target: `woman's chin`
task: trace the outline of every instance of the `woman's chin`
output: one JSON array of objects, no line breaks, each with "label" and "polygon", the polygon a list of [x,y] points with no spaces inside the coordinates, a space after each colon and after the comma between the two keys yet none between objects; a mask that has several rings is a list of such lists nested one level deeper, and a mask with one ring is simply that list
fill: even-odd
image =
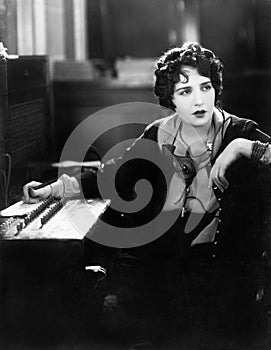
[{"label": "woman's chin", "polygon": [[205,118],[198,118],[194,120],[190,123],[192,125],[190,126],[197,127],[203,127],[209,124],[209,119]]}]

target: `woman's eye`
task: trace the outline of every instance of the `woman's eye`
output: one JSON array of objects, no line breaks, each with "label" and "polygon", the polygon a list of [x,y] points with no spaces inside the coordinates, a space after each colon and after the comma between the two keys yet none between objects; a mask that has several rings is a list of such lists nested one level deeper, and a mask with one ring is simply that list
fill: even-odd
[{"label": "woman's eye", "polygon": [[179,91],[179,95],[184,96],[190,93],[190,90],[184,90],[180,92]]},{"label": "woman's eye", "polygon": [[203,86],[203,91],[207,91],[211,89],[212,87],[212,85],[210,84]]}]

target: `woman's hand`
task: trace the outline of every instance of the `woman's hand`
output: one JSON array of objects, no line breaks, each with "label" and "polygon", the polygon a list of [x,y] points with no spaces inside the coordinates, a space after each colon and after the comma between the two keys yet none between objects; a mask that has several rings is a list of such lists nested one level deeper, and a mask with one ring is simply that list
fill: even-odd
[{"label": "woman's hand", "polygon": [[[32,189],[30,188],[32,188],[41,184],[40,182],[33,181],[31,182],[26,184],[23,188],[23,196],[22,198],[23,202],[28,203],[36,203],[40,201],[41,199],[45,199],[49,197],[51,194],[52,193],[51,186],[49,185],[37,190]],[[31,189],[31,194],[29,193],[30,189]]]},{"label": "woman's hand", "polygon": [[226,171],[230,165],[242,156],[250,158],[251,154],[252,146],[252,141],[246,139],[238,138],[230,143],[219,156],[216,160],[211,170],[209,179],[209,183],[208,188],[211,189],[213,183],[223,192],[228,188],[229,184],[225,176]]}]

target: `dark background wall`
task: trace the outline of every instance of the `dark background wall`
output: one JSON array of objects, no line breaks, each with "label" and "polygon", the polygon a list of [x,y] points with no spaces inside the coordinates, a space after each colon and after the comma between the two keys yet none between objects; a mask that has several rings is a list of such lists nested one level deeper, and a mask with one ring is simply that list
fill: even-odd
[{"label": "dark background wall", "polygon": [[170,45],[179,44],[184,40],[189,40],[193,38],[192,29],[196,30],[200,41],[217,52],[231,69],[241,64],[243,69],[261,62],[261,68],[270,68],[271,60],[270,28],[271,24],[271,5],[269,0],[149,0],[132,0],[128,1],[122,0],[95,0],[87,2],[88,10],[88,30],[89,58],[123,57],[130,55],[136,57],[156,57]]},{"label": "dark background wall", "polygon": [[271,24],[271,1],[261,0],[256,1],[252,0],[205,0],[200,2],[200,24],[201,42],[205,45],[211,48],[220,56],[224,63],[225,67],[223,104],[225,108],[234,113],[244,116],[248,116],[260,123],[262,128],[267,132],[271,132],[271,122],[269,114],[271,106],[269,95],[271,91],[271,36],[270,32]]}]

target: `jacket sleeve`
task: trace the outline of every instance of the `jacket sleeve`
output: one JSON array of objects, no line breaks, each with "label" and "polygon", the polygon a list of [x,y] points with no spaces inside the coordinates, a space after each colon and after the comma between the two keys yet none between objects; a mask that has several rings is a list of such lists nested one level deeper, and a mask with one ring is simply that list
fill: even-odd
[{"label": "jacket sleeve", "polygon": [[241,131],[244,136],[245,137],[251,140],[258,140],[262,142],[269,142],[271,141],[271,137],[267,134],[259,129],[259,125],[255,121],[248,119],[244,120],[246,119],[239,118],[240,121],[244,121],[243,126]]},{"label": "jacket sleeve", "polygon": [[251,140],[258,140],[262,142],[269,142],[269,143],[271,142],[271,138],[270,136],[259,129],[258,128],[254,128],[256,129],[252,130],[249,136],[250,136]]},{"label": "jacket sleeve", "polygon": [[[96,170],[91,169],[83,172],[75,177],[81,186],[81,190],[83,191],[85,198],[98,198],[111,199],[114,192],[107,186],[111,181],[112,187],[117,190],[118,194],[122,196],[126,199],[133,199],[135,195],[134,188],[135,183],[140,177],[143,178],[148,176],[149,169],[145,166],[147,162],[143,159],[149,158],[151,150],[146,148],[146,144],[144,140],[157,141],[157,127],[155,127],[155,123],[148,125],[141,136],[140,136],[133,142],[131,146],[126,149],[122,156],[112,159],[101,164],[101,166]],[[152,142],[149,144],[153,144],[153,152],[158,152],[158,146],[156,142]],[[101,190],[108,187],[109,193],[108,192],[105,198],[104,190],[102,194],[100,190]]]}]

